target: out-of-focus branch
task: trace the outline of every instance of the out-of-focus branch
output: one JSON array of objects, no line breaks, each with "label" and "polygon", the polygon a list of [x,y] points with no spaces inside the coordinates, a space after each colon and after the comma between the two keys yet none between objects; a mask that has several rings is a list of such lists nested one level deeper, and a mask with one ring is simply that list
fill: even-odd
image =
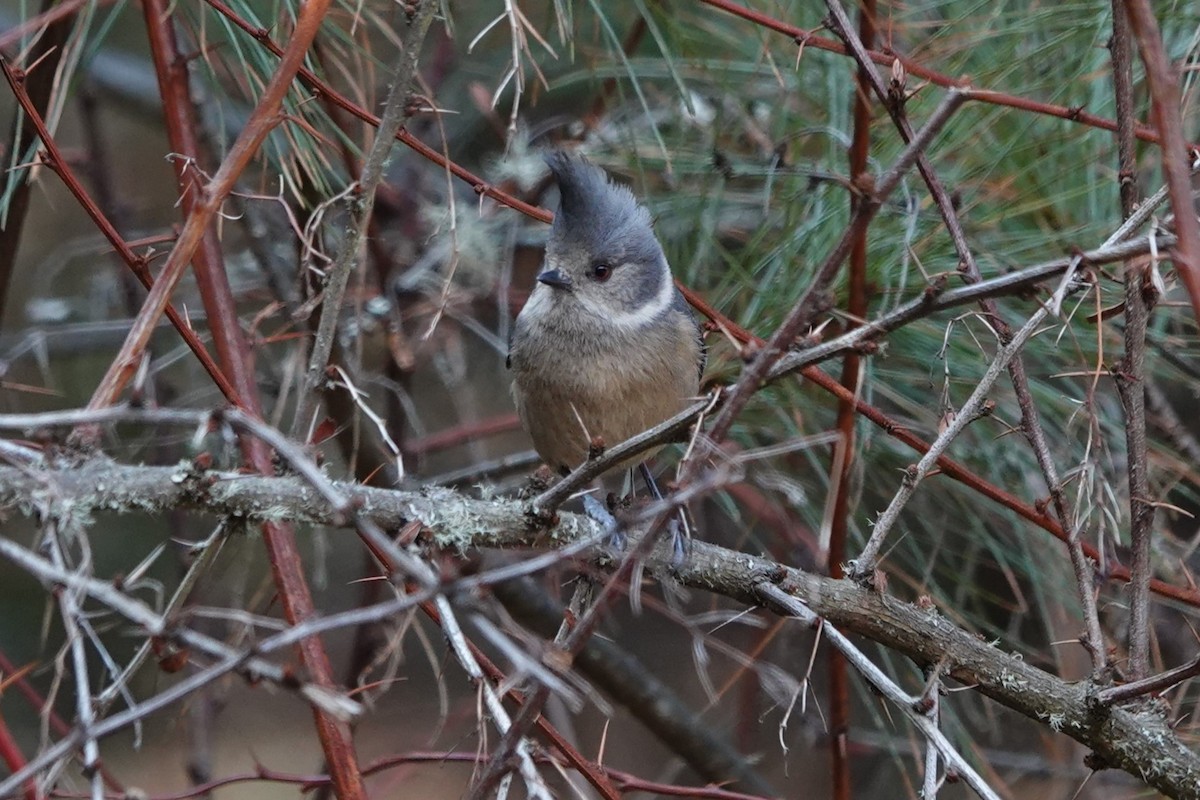
[{"label": "out-of-focus branch", "polygon": [[[396,132],[396,139],[415,151],[424,158],[448,170],[457,177],[471,185],[477,194],[487,197],[539,221],[549,223],[553,216],[551,212],[525,202],[507,193],[448,159],[436,149],[427,145],[404,128]],[[322,81],[316,74],[305,68],[300,68],[297,75],[312,91],[366,123],[376,127],[380,125],[379,117],[357,104]],[[220,0],[204,0],[208,5],[275,55],[281,56],[285,50],[271,39],[267,31],[248,22]]]},{"label": "out-of-focus branch", "polygon": [[[628,712],[655,734],[699,774],[714,783],[728,784],[731,779],[741,788],[765,795],[776,794],[748,761],[717,731],[683,702],[672,686],[654,674],[629,651],[617,643],[602,637],[591,637],[574,661],[575,668],[625,707]],[[564,609],[530,578],[495,584],[493,593],[517,619],[549,640],[553,639],[564,618]]]},{"label": "out-of-focus branch", "polygon": [[[830,493],[821,530],[821,553],[830,577],[843,578],[855,486],[852,478],[858,455],[857,427],[859,422],[853,401],[842,397],[837,404],[837,427],[839,438],[832,451],[830,467]],[[853,792],[849,739],[851,712],[849,681],[846,659],[837,648],[826,648],[828,665],[828,701],[830,726],[832,800],[850,800]],[[859,60],[856,70],[852,101],[853,133],[848,152],[849,177],[853,180],[869,171],[872,118],[871,85],[880,81],[873,64]],[[869,313],[867,279],[868,227],[863,227],[852,242],[847,264],[847,326],[852,329],[859,326]],[[876,30],[876,0],[863,0],[858,4],[858,30],[857,34],[838,3],[831,3],[831,11],[842,12],[846,41],[867,48],[874,46]],[[840,383],[855,396],[860,396],[866,374],[861,353],[851,350],[844,353]],[[849,212],[854,215],[863,201],[860,195],[849,193]],[[920,153],[917,164],[924,175],[928,166],[927,157]],[[912,138],[909,128],[906,142]]]},{"label": "out-of-focus branch", "polygon": [[[708,443],[690,463],[694,465],[702,464],[713,447],[723,441],[737,417],[785,352],[821,310],[821,299],[840,266],[849,253],[851,245],[860,231],[866,227],[921,153],[925,150],[960,106],[972,96],[969,90],[952,89],[891,167],[874,186],[870,182],[860,187],[863,197],[843,235],[817,269],[810,283],[780,325],[742,372],[709,431]],[[697,467],[689,466],[681,477],[682,482],[694,477]]]},{"label": "out-of-focus branch", "polygon": [[[67,15],[59,15],[49,20],[30,50],[28,63],[38,65],[34,72],[23,76],[29,109],[15,120],[10,138],[3,143],[5,156],[13,159],[22,158],[39,138],[40,130],[37,125],[53,99],[58,69],[74,24],[75,7]],[[12,187],[7,200],[0,239],[0,315],[7,307],[7,298],[12,281],[25,221],[29,210],[33,183],[33,169],[7,170],[0,182],[0,188]],[[43,1],[42,8],[49,9],[50,4]]]},{"label": "out-of-focus branch", "polygon": [[1151,97],[1152,117],[1160,134],[1161,165],[1169,190],[1176,232],[1179,238],[1173,257],[1177,271],[1188,292],[1196,322],[1200,325],[1200,224],[1195,211],[1190,176],[1192,153],[1183,131],[1178,83],[1178,73],[1169,62],[1156,18],[1147,0],[1124,0],[1130,26],[1136,39],[1145,69]]}]

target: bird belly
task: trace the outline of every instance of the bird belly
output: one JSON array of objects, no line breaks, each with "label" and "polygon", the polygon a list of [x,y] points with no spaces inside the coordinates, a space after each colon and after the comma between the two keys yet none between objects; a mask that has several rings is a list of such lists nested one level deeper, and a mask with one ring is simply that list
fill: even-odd
[{"label": "bird belly", "polygon": [[[595,443],[611,448],[678,413],[699,392],[693,359],[663,359],[639,368],[612,355],[604,356],[580,359],[569,365],[558,364],[552,370],[519,370],[514,381],[514,395],[523,425],[530,434],[539,455],[554,469],[573,468],[586,460],[590,444]],[[630,466],[648,456],[645,452],[621,467]],[[687,369],[678,369],[680,362]]]}]

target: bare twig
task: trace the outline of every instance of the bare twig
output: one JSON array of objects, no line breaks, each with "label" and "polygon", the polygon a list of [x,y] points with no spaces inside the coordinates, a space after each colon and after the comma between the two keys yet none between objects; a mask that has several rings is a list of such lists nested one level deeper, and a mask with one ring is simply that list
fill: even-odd
[{"label": "bare twig", "polygon": [[[477,194],[488,197],[531,218],[549,223],[553,216],[551,212],[525,202],[501,190],[457,164],[449,161],[438,150],[427,145],[402,127],[396,134],[396,139],[428,160],[451,171],[455,176],[469,184]],[[298,71],[299,78],[313,91],[364,122],[377,127],[380,123],[379,117],[366,110],[322,81],[310,70],[302,68]],[[204,0],[208,5],[276,55],[282,55],[285,51],[269,37],[267,31],[246,21],[220,0]]]},{"label": "bare twig", "polygon": [[[71,586],[58,593],[58,601],[68,648],[70,652],[75,688],[78,729],[83,740],[83,770],[89,781],[92,800],[102,800],[103,786],[98,768],[100,756],[97,738],[92,732],[96,719],[89,676],[85,642],[80,626],[83,613],[80,592]],[[85,559],[75,570],[68,569],[66,550],[62,539],[64,535],[70,535],[53,515],[53,509],[42,509],[50,513],[45,525],[52,563],[59,571],[86,574],[91,571],[86,547],[83,552]]]},{"label": "bare twig", "polygon": [[[200,201],[189,215],[171,252],[117,356],[94,393],[89,406],[95,408],[113,404],[136,369],[150,337],[172,294],[199,246],[207,228],[269,132],[279,123],[281,103],[303,61],[332,0],[308,0],[298,11],[291,38],[278,67],[263,91],[259,102],[212,179],[199,191]],[[357,788],[343,786],[352,797],[361,797],[362,791],[360,782]]]},{"label": "bare twig", "polygon": [[[207,795],[218,789],[242,783],[295,784],[304,792],[331,784],[331,778],[325,774],[298,774],[279,771],[260,765],[255,771],[224,776],[176,793],[150,795],[145,800],[186,800]],[[644,792],[663,797],[683,797],[692,800],[769,800],[769,795],[738,792],[711,786],[701,787],[662,783],[645,779],[608,767],[602,767],[604,774],[617,786],[629,792]],[[475,765],[489,757],[487,753],[454,751],[411,751],[382,757],[363,767],[364,777],[403,765],[425,763],[438,765],[454,763]],[[552,763],[548,754],[538,754],[534,761],[543,764]],[[58,792],[57,797],[73,798],[82,796],[66,792]],[[125,800],[125,796],[120,794],[108,794],[109,800]]]},{"label": "bare twig", "polygon": [[[846,45],[728,0],[700,0],[705,4],[791,38],[797,45],[845,55],[849,54]],[[1115,132],[1117,127],[1114,121],[1088,112],[1078,107],[1052,104],[1021,97],[1001,91],[979,89],[977,98],[982,102],[1055,117],[1079,124]],[[871,62],[888,67],[898,62],[908,74],[945,88],[961,87],[966,80],[933,70],[889,47],[884,51],[868,51]],[[1137,125],[1138,139],[1157,143],[1158,135],[1155,129],[1145,125]]]},{"label": "bare twig", "polygon": [[[66,755],[82,742],[93,741],[115,732],[184,697],[230,671],[241,671],[252,680],[268,680],[295,691],[315,707],[340,717],[350,717],[360,712],[359,703],[316,684],[299,681],[290,671],[254,655],[290,646],[321,631],[356,624],[363,618],[363,609],[335,621],[335,615],[310,621],[258,642],[252,651],[236,650],[213,638],[173,625],[146,605],[122,593],[109,582],[97,580],[56,565],[7,539],[0,537],[0,556],[37,578],[92,597],[144,629],[148,635],[178,640],[187,646],[213,656],[217,661],[144,702],[105,719],[81,726],[30,760],[24,769],[9,776],[0,785],[0,796],[4,796],[27,778]],[[396,600],[389,605],[370,609],[385,616],[396,613]],[[418,598],[400,598],[410,604]]]},{"label": "bare twig", "polygon": [[878,564],[880,550],[889,532],[899,517],[901,511],[925,476],[933,467],[938,456],[981,413],[988,394],[997,379],[1037,330],[1048,313],[1048,307],[1043,304],[1002,348],[967,400],[940,434],[917,464],[909,467],[899,489],[888,506],[875,522],[870,538],[858,557],[851,562],[849,576],[860,580],[871,576]]},{"label": "bare twig", "polygon": [[1200,674],[1200,655],[1188,663],[1161,673],[1124,684],[1103,689],[1095,693],[1093,700],[1098,706],[1109,706],[1168,689]]},{"label": "bare twig", "polygon": [[[852,477],[857,451],[856,431],[858,419],[852,400],[838,399],[837,414],[838,441],[833,450],[830,468],[830,498],[821,532],[821,547],[829,576],[842,578],[852,510],[851,498],[854,491]],[[831,753],[832,797],[836,800],[848,800],[852,797],[851,762],[848,745],[851,713],[849,685],[846,660],[837,648],[828,648],[828,695]],[[873,63],[859,60],[853,92],[853,137],[848,151],[849,173],[852,180],[866,173],[869,167],[872,116],[869,86],[879,81]],[[852,243],[848,261],[848,285],[847,314],[851,330],[868,316],[867,277],[868,228],[863,226]],[[854,33],[839,5],[833,3],[845,23],[846,40],[860,47],[873,47],[875,38],[876,0],[864,0],[858,4],[858,34]],[[860,353],[850,350],[844,354],[840,383],[856,397],[861,393],[864,372]],[[862,201],[861,196],[850,193],[850,212],[853,217]],[[918,158],[918,168],[924,172],[927,159],[922,153]],[[886,103],[886,96],[880,95],[880,100]]]},{"label": "bare twig", "polygon": [[[893,166],[883,175],[875,186],[863,186],[864,198],[843,235],[816,271],[810,284],[778,328],[742,373],[728,395],[725,405],[715,419],[707,440],[708,444],[691,464],[703,465],[705,455],[725,438],[738,415],[768,376],[771,369],[819,311],[818,297],[823,294],[847,255],[859,231],[865,228],[920,154],[924,151],[954,113],[972,94],[967,90],[951,89],[920,132],[906,148]],[[681,480],[693,477],[698,466],[692,468]]]},{"label": "bare twig", "polygon": [[[1069,505],[1062,491],[1057,471],[1032,393],[1022,357],[1019,352],[1007,367],[1021,413],[1023,431],[1032,447],[1061,525],[1069,531],[1067,545],[1076,572],[1078,589],[1087,635],[1085,645],[1092,659],[1093,672],[1099,674],[1106,662],[1105,653],[1096,605],[1092,590],[1091,570],[1084,557]],[[893,66],[893,80],[890,92],[883,84],[864,45],[854,33],[839,0],[826,0],[835,28],[860,66],[860,76],[865,76],[881,102],[888,111],[904,140],[909,141],[913,135],[904,110],[907,75],[897,61]],[[967,284],[980,284],[982,276],[966,239],[953,202],[926,156],[922,153],[917,162],[918,169],[937,205],[960,260],[959,270]],[[1012,337],[1011,327],[991,297],[980,299],[980,305],[1003,343]],[[1059,291],[1064,292],[1073,283],[1064,279]]]},{"label": "bare twig", "polygon": [[1164,48],[1158,24],[1148,0],[1125,0],[1124,6],[1144,64],[1151,97],[1152,117],[1161,136],[1160,142],[1162,170],[1169,190],[1176,231],[1179,238],[1173,258],[1179,275],[1187,289],[1195,318],[1200,324],[1200,223],[1195,212],[1190,177],[1191,161],[1188,143],[1184,136],[1181,117],[1178,72],[1170,63]]},{"label": "bare twig", "polygon": [[796,617],[806,625],[815,628],[819,626],[823,635],[873,687],[902,711],[950,767],[958,771],[962,778],[979,796],[988,800],[999,800],[999,795],[995,793],[942,733],[935,722],[920,707],[920,698],[909,695],[876,666],[836,628],[823,620],[800,600],[776,585],[769,583],[762,583],[754,588],[766,604],[781,613]]},{"label": "bare twig", "polygon": [[720,399],[717,393],[696,402],[659,424],[606,450],[596,458],[590,458],[553,486],[536,497],[530,507],[540,516],[550,515],[574,493],[617,465],[663,444],[679,440],[682,431],[692,424],[698,416],[714,405]]},{"label": "bare twig", "polygon": [[[150,289],[154,286],[144,260],[135,254],[84,188],[70,167],[29,97],[22,83],[22,75],[10,65],[6,59],[0,57],[0,66],[18,102],[36,129],[45,149],[47,165],[51,167],[145,288]],[[205,348],[196,333],[172,306],[167,305],[165,314],[229,402],[236,404],[240,402],[237,392]]]},{"label": "bare twig", "polygon": [[[1185,794],[1200,778],[1200,757],[1184,744],[1158,714],[1114,706],[1104,725],[1098,726],[1084,686],[1061,680],[955,626],[939,615],[853,584],[810,575],[746,553],[735,552],[696,539],[684,564],[675,564],[672,548],[661,541],[646,558],[647,569],[664,571],[684,586],[721,594],[743,603],[760,603],[759,586],[769,580],[841,629],[872,639],[922,663],[945,661],[945,675],[968,686],[1091,747],[1110,765],[1127,770],[1166,794]],[[211,483],[183,468],[123,467],[95,459],[79,467],[53,470],[44,475],[32,475],[24,468],[0,467],[0,506],[29,512],[22,502],[42,482],[52,480],[64,497],[74,497],[77,509],[102,508],[111,513],[152,513],[165,507],[188,508],[255,519],[282,514],[295,521],[335,522],[328,504],[297,479],[230,475]],[[560,524],[550,531],[525,525],[527,505],[519,501],[471,500],[448,490],[401,492],[359,487],[349,490],[365,515],[392,527],[420,519],[434,544],[454,550],[476,546],[558,545],[604,535],[604,527],[583,516],[560,511]],[[97,723],[96,735],[116,729],[115,716]],[[600,565],[608,563],[602,548],[592,550]],[[0,538],[0,551],[7,555],[12,543]],[[174,693],[161,701],[164,705],[184,695]]]},{"label": "bare twig", "polygon": [[[669,682],[671,676],[657,676],[628,649],[605,637],[592,637],[574,661],[574,668],[617,701],[699,774],[714,783],[728,785],[731,780],[736,787],[767,796],[778,795],[745,756],[737,751],[722,732],[704,722],[702,715],[689,708]],[[548,639],[552,639],[564,620],[564,608],[530,578],[495,583],[492,590],[505,607],[525,625]]]},{"label": "bare twig", "polygon": [[319,387],[324,380],[340,319],[343,300],[350,276],[358,262],[359,255],[372,215],[377,188],[385,177],[385,168],[397,134],[413,112],[409,102],[417,70],[418,59],[437,4],[434,0],[420,0],[408,21],[408,29],[392,70],[391,85],[377,133],[357,181],[357,193],[352,208],[350,232],[341,243],[337,257],[325,273],[321,315],[307,366],[299,392],[291,432],[294,437],[301,437],[309,423]]},{"label": "bare twig", "polygon": [[[1149,306],[1145,292],[1150,285],[1148,269],[1127,261],[1125,265],[1125,355],[1118,369],[1116,383],[1126,417],[1125,434],[1127,455],[1130,520],[1131,563],[1129,645],[1129,675],[1136,680],[1149,674],[1150,629],[1149,582],[1151,575],[1150,553],[1155,512],[1149,496],[1148,463],[1145,411],[1144,362]],[[1123,217],[1129,218],[1137,208],[1138,192],[1136,143],[1133,136],[1134,116],[1131,29],[1123,0],[1112,0],[1113,33],[1110,47],[1113,65],[1115,102],[1119,129],[1117,134],[1119,192]]]}]

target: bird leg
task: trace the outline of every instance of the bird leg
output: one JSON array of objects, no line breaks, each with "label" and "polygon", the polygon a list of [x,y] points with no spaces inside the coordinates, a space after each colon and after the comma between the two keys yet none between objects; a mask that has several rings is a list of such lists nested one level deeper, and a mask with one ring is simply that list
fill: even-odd
[{"label": "bird leg", "polygon": [[585,514],[603,526],[607,534],[607,545],[618,552],[623,552],[628,542],[623,527],[604,503],[594,497],[590,492],[582,496]]},{"label": "bird leg", "polygon": [[[691,535],[691,531],[684,508],[680,507],[667,523],[672,539],[672,563],[678,565],[682,563],[686,557]],[[654,499],[661,501],[663,496],[653,476],[645,462],[641,462],[638,466],[640,472],[648,490]]]}]

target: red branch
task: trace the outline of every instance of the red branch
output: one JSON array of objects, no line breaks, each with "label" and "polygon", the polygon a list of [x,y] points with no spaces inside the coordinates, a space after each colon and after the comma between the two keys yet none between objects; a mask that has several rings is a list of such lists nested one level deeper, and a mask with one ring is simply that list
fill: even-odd
[{"label": "red branch", "polygon": [[[306,775],[281,772],[260,766],[255,771],[227,776],[194,786],[183,792],[149,796],[148,800],[186,800],[208,794],[218,789],[239,783],[264,782],[298,785],[303,793],[331,784],[329,775],[315,774]],[[629,773],[602,766],[601,771],[625,792],[647,792],[659,796],[694,798],[698,800],[766,800],[762,796],[730,791],[716,787],[694,787],[662,783],[643,779]],[[480,752],[443,752],[414,751],[379,758],[364,768],[364,775],[372,775],[401,765],[425,763],[432,764],[458,763],[463,764],[480,764],[486,761],[488,754]],[[90,795],[61,792],[55,797],[87,799]],[[547,760],[544,755],[539,760]]]},{"label": "red branch", "polygon": [[1200,225],[1195,210],[1190,173],[1189,146],[1184,136],[1180,108],[1180,96],[1177,70],[1172,67],[1164,50],[1158,23],[1147,0],[1128,0],[1125,4],[1146,71],[1151,96],[1152,116],[1161,134],[1162,167],[1168,188],[1178,241],[1173,257],[1178,272],[1188,292],[1196,320],[1200,323]]},{"label": "red branch", "polygon": [[[999,91],[977,89],[972,95],[973,100],[1054,117],[1110,131],[1117,131],[1117,123],[1113,120],[1083,111],[1081,107],[1072,107],[1040,102]],[[765,14],[739,5],[728,0],[700,0],[705,4],[790,37],[801,47],[810,47],[842,55],[849,55],[848,49],[840,42],[823,37]],[[963,78],[955,78],[923,66],[888,46],[881,50],[867,50],[872,62],[888,67],[898,60],[909,74],[921,78],[944,88],[957,87],[963,88],[972,87],[971,81]],[[1138,138],[1145,141],[1158,143],[1158,131],[1145,125],[1137,125],[1135,131]]]},{"label": "red branch", "polygon": [[[10,774],[14,773],[25,767],[27,763],[24,755],[2,716],[0,716],[0,758],[9,770]],[[31,777],[26,782],[22,795],[25,800],[38,800],[42,796],[38,794],[35,779]]]},{"label": "red branch", "polygon": [[242,173],[257,153],[262,141],[281,120],[281,104],[315,37],[332,0],[308,0],[300,7],[291,39],[282,54],[280,63],[263,92],[261,98],[214,176],[202,189],[195,209],[188,216],[179,237],[120,350],[92,397],[88,407],[94,409],[112,405],[133,375],[157,322],[198,248],[206,230]]},{"label": "red branch", "polygon": [[[189,95],[186,61],[179,52],[167,0],[144,0],[143,9],[163,105],[169,142],[174,151],[188,157],[174,161],[187,226],[198,232],[194,250],[194,271],[219,358],[236,385],[248,414],[261,419],[261,404],[257,391],[252,356],[243,336],[215,228],[203,222],[220,203],[241,169],[228,171],[229,159],[207,189],[200,188],[188,166],[201,155],[194,110]],[[280,523],[265,523],[262,529],[274,580],[288,623],[295,624],[313,616],[315,612],[293,526]],[[339,798],[364,798],[365,792],[350,729],[316,706],[312,707],[317,732]],[[297,51],[292,60],[285,59],[271,84],[282,88],[273,99],[269,88],[254,115],[262,118],[257,138],[240,136],[246,162],[270,127],[292,75],[280,76],[290,62],[298,63],[319,26],[323,12],[311,11],[316,4],[310,2],[298,23],[292,42]],[[300,659],[314,683],[326,687],[336,686],[331,662],[319,636],[311,636],[298,644]],[[260,438],[246,435],[240,439],[244,458],[259,474],[274,474],[272,451]],[[226,188],[219,182],[222,172],[228,175]]]},{"label": "red branch", "polygon": [[[45,148],[43,162],[53,170],[145,288],[152,291],[154,284],[147,268],[145,259],[136,255],[84,188],[59,150],[57,144],[24,88],[24,72],[12,66],[0,56],[0,67],[16,99],[35,128]],[[238,394],[207,351],[195,332],[169,304],[165,309],[167,317],[229,402],[236,405],[240,402]]]}]

